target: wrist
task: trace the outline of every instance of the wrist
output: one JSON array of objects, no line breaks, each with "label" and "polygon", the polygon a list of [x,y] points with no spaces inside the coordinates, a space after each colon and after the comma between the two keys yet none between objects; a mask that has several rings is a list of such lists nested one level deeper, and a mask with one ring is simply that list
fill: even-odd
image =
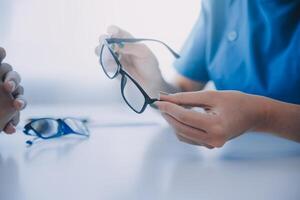
[{"label": "wrist", "polygon": [[282,102],[268,98],[264,98],[262,105],[263,107],[263,112],[262,116],[263,122],[259,128],[258,126],[258,131],[266,132],[295,141],[300,142],[300,124],[299,126],[300,118],[300,107],[299,105]]},{"label": "wrist", "polygon": [[255,118],[257,119],[257,123],[255,124],[254,131],[265,132],[269,132],[270,130],[271,124],[273,124],[274,117],[273,110],[274,105],[273,104],[272,100],[266,97],[253,95],[255,99],[256,97],[256,101],[251,101],[254,102],[255,102],[256,110],[255,108],[256,112]]}]

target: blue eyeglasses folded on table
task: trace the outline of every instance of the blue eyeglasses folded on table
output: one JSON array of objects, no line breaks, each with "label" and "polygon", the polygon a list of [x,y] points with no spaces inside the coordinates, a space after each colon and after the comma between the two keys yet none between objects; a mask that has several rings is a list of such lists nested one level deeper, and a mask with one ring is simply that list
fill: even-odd
[{"label": "blue eyeglasses folded on table", "polygon": [[30,119],[28,124],[25,125],[23,132],[27,135],[31,136],[35,136],[35,138],[31,140],[26,141],[26,142],[30,147],[34,142],[35,140],[40,139],[48,139],[57,138],[66,135],[73,134],[82,136],[87,137],[89,137],[89,131],[86,125],[88,121],[85,119],[80,119],[68,117],[68,118],[59,119],[50,118],[46,118]]}]

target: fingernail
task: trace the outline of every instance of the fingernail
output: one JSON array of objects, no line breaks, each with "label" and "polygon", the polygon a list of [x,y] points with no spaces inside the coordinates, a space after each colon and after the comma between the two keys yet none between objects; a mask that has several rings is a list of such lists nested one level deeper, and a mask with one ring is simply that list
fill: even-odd
[{"label": "fingernail", "polygon": [[150,105],[152,108],[158,109],[157,103],[155,102]]},{"label": "fingernail", "polygon": [[9,81],[7,82],[9,89],[8,87],[9,91],[14,91],[16,86],[15,82],[13,81]]},{"label": "fingernail", "polygon": [[166,92],[160,91],[160,94],[164,95],[168,95],[170,94]]},{"label": "fingernail", "polygon": [[160,91],[159,94],[159,100],[161,100],[160,97],[163,96],[168,96],[170,94],[162,91]]},{"label": "fingernail", "polygon": [[11,128],[12,133],[15,133],[16,132],[16,128],[17,127],[13,126]]},{"label": "fingernail", "polygon": [[160,103],[162,102],[159,101],[155,102],[155,105],[159,111],[161,108],[160,106],[162,105]]},{"label": "fingernail", "polygon": [[12,123],[9,123],[5,129],[5,132],[8,134],[12,134],[16,132],[16,128],[14,127]]},{"label": "fingernail", "polygon": [[119,48],[124,48],[125,44],[124,43],[120,43],[118,44]]},{"label": "fingernail", "polygon": [[16,108],[19,110],[20,110],[24,109],[25,105],[25,102],[22,100],[16,100],[15,103]]}]

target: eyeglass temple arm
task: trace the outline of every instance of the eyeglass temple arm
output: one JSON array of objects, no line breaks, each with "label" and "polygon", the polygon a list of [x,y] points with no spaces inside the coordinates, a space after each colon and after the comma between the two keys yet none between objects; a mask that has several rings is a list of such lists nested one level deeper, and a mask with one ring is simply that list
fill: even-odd
[{"label": "eyeglass temple arm", "polygon": [[36,137],[30,140],[27,140],[26,143],[28,146],[29,147],[33,145],[35,141],[41,139],[38,137]]},{"label": "eyeglass temple arm", "polygon": [[148,104],[150,104],[150,105],[156,102],[157,101],[161,101],[159,99],[155,98],[151,98],[148,100]]},{"label": "eyeglass temple arm", "polygon": [[134,43],[138,42],[147,41],[157,42],[163,45],[172,53],[175,58],[180,58],[180,55],[177,53],[169,46],[165,43],[159,40],[154,39],[140,38],[107,38],[106,40],[108,44],[117,43],[117,44],[124,43]]},{"label": "eyeglass temple arm", "polygon": [[[90,135],[80,133],[75,131],[67,124],[65,123],[67,122],[62,121],[63,125],[62,127],[62,131],[63,135],[74,134],[79,135],[88,136]],[[81,122],[85,123],[84,121]]]}]

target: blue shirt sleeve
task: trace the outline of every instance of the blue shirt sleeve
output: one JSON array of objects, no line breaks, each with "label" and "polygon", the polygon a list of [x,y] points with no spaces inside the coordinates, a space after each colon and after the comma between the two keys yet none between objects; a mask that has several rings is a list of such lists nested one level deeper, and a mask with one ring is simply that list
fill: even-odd
[{"label": "blue shirt sleeve", "polygon": [[206,66],[205,58],[206,36],[205,26],[206,22],[206,15],[205,11],[202,6],[202,10],[200,15],[190,34],[183,47],[180,54],[180,58],[175,61],[174,64],[175,69],[182,75],[192,80],[200,82],[205,82],[209,81],[209,77],[208,72]]}]

